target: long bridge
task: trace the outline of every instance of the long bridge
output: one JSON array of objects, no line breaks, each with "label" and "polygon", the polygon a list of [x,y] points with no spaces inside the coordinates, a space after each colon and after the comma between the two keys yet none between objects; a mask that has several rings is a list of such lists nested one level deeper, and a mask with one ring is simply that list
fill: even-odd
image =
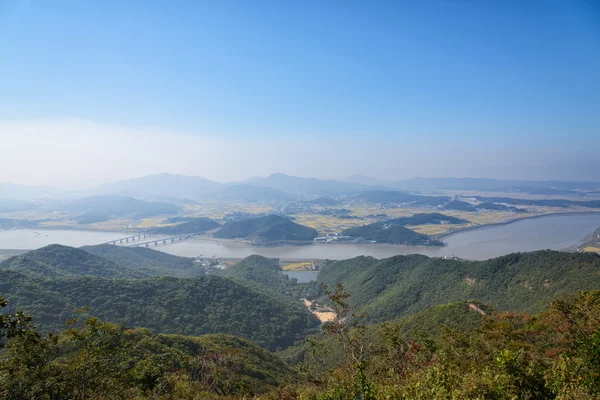
[{"label": "long bridge", "polygon": [[151,245],[157,246],[161,243],[164,244],[173,243],[176,241],[181,241],[189,238],[193,236],[198,235],[198,233],[194,233],[192,234],[188,234],[170,237],[152,240],[144,242],[132,244],[130,247],[148,247]]},{"label": "long bridge", "polygon": [[150,233],[142,233],[138,234],[110,241],[101,244],[109,244],[116,245],[118,241],[119,244],[128,243],[130,241],[134,242],[137,237],[138,241],[147,238],[145,237],[150,237],[153,235]]},{"label": "long bridge", "polygon": [[[149,233],[143,233],[130,236],[118,239],[103,243],[103,244],[118,245],[118,244],[130,247],[149,247],[152,245],[156,246],[160,244],[166,244],[173,243],[177,241],[181,241],[200,234],[205,233],[203,232],[199,233],[191,233],[183,234],[164,238],[166,237],[143,241],[140,240],[144,239],[149,238],[153,235]],[[139,241],[135,242],[136,238]]]}]

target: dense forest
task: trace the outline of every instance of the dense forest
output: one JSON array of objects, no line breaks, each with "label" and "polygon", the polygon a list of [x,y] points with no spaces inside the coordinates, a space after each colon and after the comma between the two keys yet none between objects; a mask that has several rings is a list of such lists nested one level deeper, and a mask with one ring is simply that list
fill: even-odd
[{"label": "dense forest", "polygon": [[352,295],[350,305],[361,309],[371,322],[379,322],[418,312],[432,305],[474,299],[488,303],[499,310],[525,312],[540,312],[546,303],[561,296],[581,290],[592,290],[600,288],[600,256],[592,253],[568,253],[552,251],[538,251],[529,253],[516,253],[484,261],[469,261],[435,258],[419,255],[397,256],[380,260],[363,256],[334,263],[323,268],[317,279],[331,286],[341,282]]},{"label": "dense forest", "polygon": [[296,299],[301,298],[308,298],[313,299],[319,297],[323,292],[320,284],[316,281],[299,284],[295,278],[290,278],[283,272],[278,260],[272,259],[257,255],[252,255],[226,269],[219,272],[219,276],[235,279],[245,284],[256,288],[290,296]]},{"label": "dense forest", "polygon": [[188,335],[197,335],[209,333],[227,333],[247,338],[262,346],[273,349],[286,347],[303,338],[319,323],[301,303],[290,298],[252,289],[233,280],[214,276],[205,276],[183,279],[165,277],[149,279],[106,279],[90,277],[42,279],[29,277],[10,271],[0,271],[0,293],[11,299],[11,303],[31,314],[41,329],[59,331],[79,307],[89,306],[98,317],[130,327],[145,327],[161,333],[176,333]]},{"label": "dense forest", "polygon": [[[6,399],[208,399],[379,399],[595,399],[600,393],[600,292],[578,292],[600,288],[600,255],[546,251],[513,254],[481,262],[431,258],[419,255],[398,256],[380,260],[365,256],[328,264],[318,274],[323,287],[314,282],[302,285],[284,275],[277,260],[253,255],[214,276],[143,278],[150,271],[188,271],[195,262],[151,250],[110,246],[94,246],[81,249],[52,245],[5,261],[0,272],[0,294],[10,302],[0,301],[0,386]],[[332,307],[335,318],[318,329],[319,322],[299,300],[307,297]]]},{"label": "dense forest", "polygon": [[301,225],[295,223],[288,218],[276,215],[269,215],[264,217],[252,218],[227,223],[218,231],[213,236],[219,238],[231,238],[246,239],[258,243],[264,243],[280,241],[310,241],[319,235],[315,229]]},{"label": "dense forest", "polygon": [[14,271],[28,276],[46,278],[73,276],[90,276],[112,278],[141,278],[149,276],[145,272],[131,268],[125,267],[98,255],[93,254],[84,250],[60,245],[50,245],[8,259],[0,263],[0,269]]},{"label": "dense forest", "polygon": [[[156,335],[145,329],[128,329],[90,317],[73,319],[67,332],[49,336],[41,334],[34,328],[26,314],[0,314],[0,380],[3,396],[12,399],[218,399],[322,400],[431,399],[596,399],[600,393],[600,291],[583,292],[555,300],[548,309],[536,315],[510,313],[485,315],[465,308],[471,304],[454,304],[437,308],[423,319],[418,313],[416,319],[431,325],[442,323],[436,334],[412,329],[413,334],[407,334],[406,326],[418,327],[418,322],[402,320],[371,327],[364,326],[348,304],[349,295],[340,285],[327,293],[339,317],[323,327],[323,334],[309,341],[306,348],[295,354],[287,354],[295,368],[285,365],[271,354],[242,339],[221,335],[190,337],[175,335]],[[458,329],[444,324],[453,316],[464,317],[466,312],[472,315]],[[0,297],[0,306],[6,306],[6,301]]]},{"label": "dense forest", "polygon": [[82,247],[81,249],[111,261],[118,265],[132,269],[136,269],[145,274],[146,277],[159,276],[191,277],[201,275],[205,273],[205,269],[195,262],[194,258],[177,256],[143,247],[129,247],[104,244],[103,245],[87,246]]}]

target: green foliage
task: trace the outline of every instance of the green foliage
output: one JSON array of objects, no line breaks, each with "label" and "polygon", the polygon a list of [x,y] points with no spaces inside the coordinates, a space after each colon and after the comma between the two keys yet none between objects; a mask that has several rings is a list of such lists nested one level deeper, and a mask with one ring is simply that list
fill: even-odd
[{"label": "green foliage", "polygon": [[0,263],[0,268],[9,270],[33,277],[90,276],[120,278],[140,278],[148,276],[147,273],[118,265],[112,261],[81,249],[54,244],[13,257]]},{"label": "green foliage", "polygon": [[449,210],[459,211],[472,212],[476,212],[477,210],[474,206],[467,202],[462,201],[458,200],[452,200],[445,204],[444,205],[444,209]]},{"label": "green foliage", "polygon": [[419,233],[404,227],[408,225],[439,224],[443,222],[457,224],[468,222],[462,219],[438,213],[419,213],[409,217],[402,217],[385,221],[347,229],[342,232],[343,235],[362,238],[366,240],[371,240],[383,243],[399,243],[413,245],[423,244],[430,245],[440,245],[443,243],[432,239],[427,235]]},{"label": "green foliage", "polygon": [[70,322],[71,328],[62,334],[45,337],[31,330],[13,336],[0,363],[0,384],[4,399],[86,399],[181,398],[182,392],[190,389],[202,398],[242,395],[262,392],[285,383],[294,383],[297,379],[294,372],[270,353],[243,339],[226,335],[208,335],[197,337],[174,335],[154,335],[148,329],[126,330],[119,326],[93,317],[75,319]]},{"label": "green foliage", "polygon": [[360,307],[367,316],[369,322],[380,322],[394,319],[404,315],[415,313],[433,305],[474,299],[489,304],[497,309],[524,312],[540,312],[547,302],[579,290],[592,290],[600,288],[600,256],[594,254],[539,251],[530,253],[516,253],[484,261],[468,261],[434,258],[419,255],[397,256],[380,260],[369,257],[359,257],[324,266],[317,279],[331,285],[341,282],[352,295],[349,301],[352,308]]},{"label": "green foliage", "polygon": [[173,226],[159,227],[151,228],[149,231],[156,234],[175,235],[197,233],[202,233],[220,227],[220,224],[213,220],[209,218],[198,217],[200,218],[191,218],[187,221]]},{"label": "green foliage", "polygon": [[195,263],[193,258],[176,256],[163,252],[143,247],[128,247],[103,244],[105,245],[87,246],[81,248],[81,249],[101,257],[126,268],[139,270],[148,276],[170,276],[189,277],[203,274],[203,270]]},{"label": "green foliage", "polygon": [[31,314],[41,328],[59,331],[77,308],[90,305],[96,315],[104,320],[131,327],[147,327],[157,332],[196,335],[211,333],[227,333],[247,338],[258,344],[271,349],[284,348],[303,338],[318,324],[318,320],[298,301],[291,298],[250,288],[230,279],[213,276],[206,276],[184,279],[164,277],[160,278],[131,280],[121,279],[107,279],[88,277],[44,279],[32,278],[9,271],[0,271],[0,293],[4,293],[13,300],[13,304]]},{"label": "green foliage", "polygon": [[378,222],[375,223],[347,229],[342,232],[343,235],[375,241],[381,243],[407,244],[410,245],[425,245],[429,244],[436,245],[442,244],[440,242],[433,240],[427,235],[419,233],[392,222]]},{"label": "green foliage", "polygon": [[319,235],[316,230],[293,222],[287,218],[275,215],[270,215],[262,217],[253,218],[227,223],[212,236],[220,238],[241,238],[253,241],[259,243],[264,243],[282,241],[310,241]]},{"label": "green foliage", "polygon": [[[363,335],[366,339],[362,341],[366,352],[374,354],[385,351],[386,341],[391,331],[395,334],[396,339],[407,340],[414,340],[425,335],[435,338],[439,337],[443,328],[450,328],[462,331],[468,331],[481,326],[485,317],[492,315],[493,309],[488,305],[475,301],[458,302],[433,306],[422,311],[380,324],[367,326]],[[305,363],[310,365],[313,370],[322,372],[340,365],[344,359],[343,350],[339,344],[331,337],[320,334],[312,337],[305,343],[290,347],[277,353],[282,359],[291,364]],[[317,346],[320,350],[327,349],[316,356],[312,353]],[[485,315],[481,314],[479,310],[483,311]]]},{"label": "green foliage", "polygon": [[418,213],[408,217],[402,217],[386,221],[405,226],[408,225],[414,226],[415,225],[448,223],[453,224],[458,224],[469,223],[466,220],[459,218],[439,213]]},{"label": "green foliage", "polygon": [[217,275],[229,278],[235,279],[246,285],[251,286],[260,290],[265,290],[297,298],[304,297],[315,297],[323,293],[319,290],[319,286],[316,282],[312,282],[304,284],[298,284],[295,278],[290,279],[285,273],[283,273],[278,260],[256,255],[252,255],[226,269],[219,271]]}]

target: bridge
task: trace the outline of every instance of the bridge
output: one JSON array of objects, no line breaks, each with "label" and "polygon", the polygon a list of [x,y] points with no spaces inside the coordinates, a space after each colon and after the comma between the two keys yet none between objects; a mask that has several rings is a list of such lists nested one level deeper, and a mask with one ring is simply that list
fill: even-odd
[{"label": "bridge", "polygon": [[181,241],[190,238],[190,237],[198,235],[200,233],[191,233],[193,234],[188,234],[158,239],[139,243],[132,244],[130,247],[148,247],[151,245],[157,246],[161,243],[164,244],[173,243],[177,241]]},{"label": "bridge", "polygon": [[[153,235],[149,233],[143,233],[131,236],[110,241],[102,244],[108,244],[115,245],[120,244],[129,247],[149,247],[152,245],[156,246],[160,244],[167,244],[176,242],[184,240],[197,235],[203,234],[204,232],[198,233],[190,233],[173,236],[164,238],[165,237],[151,240],[141,241],[143,239],[148,238]],[[134,242],[137,238],[138,242]]]},{"label": "bridge", "polygon": [[132,242],[136,240],[137,237],[138,241],[147,238],[145,237],[150,237],[153,235],[150,233],[142,233],[138,234],[110,241],[101,244],[109,244],[116,245],[118,241],[119,244],[127,243],[131,240]]}]

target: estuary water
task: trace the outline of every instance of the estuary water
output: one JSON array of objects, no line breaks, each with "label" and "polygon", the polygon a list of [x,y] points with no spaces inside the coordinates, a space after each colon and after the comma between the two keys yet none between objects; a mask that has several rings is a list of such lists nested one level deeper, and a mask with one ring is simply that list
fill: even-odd
[{"label": "estuary water", "polygon": [[[301,246],[258,247],[236,242],[206,239],[198,237],[166,245],[152,246],[154,249],[181,256],[197,256],[239,259],[254,254],[294,261],[299,260],[326,259],[339,260],[364,255],[382,258],[400,254],[411,254],[418,253],[434,257],[455,256],[466,259],[479,260],[495,257],[510,253],[546,249],[561,250],[578,245],[591,233],[600,226],[600,213],[580,213],[576,214],[556,215],[520,220],[512,223],[481,228],[454,234],[444,238],[445,247],[409,246],[381,244],[316,244]],[[120,238],[128,235],[121,232],[99,232],[95,231],[19,229],[0,231],[0,249],[34,249],[53,243],[74,246],[93,245]]]}]

